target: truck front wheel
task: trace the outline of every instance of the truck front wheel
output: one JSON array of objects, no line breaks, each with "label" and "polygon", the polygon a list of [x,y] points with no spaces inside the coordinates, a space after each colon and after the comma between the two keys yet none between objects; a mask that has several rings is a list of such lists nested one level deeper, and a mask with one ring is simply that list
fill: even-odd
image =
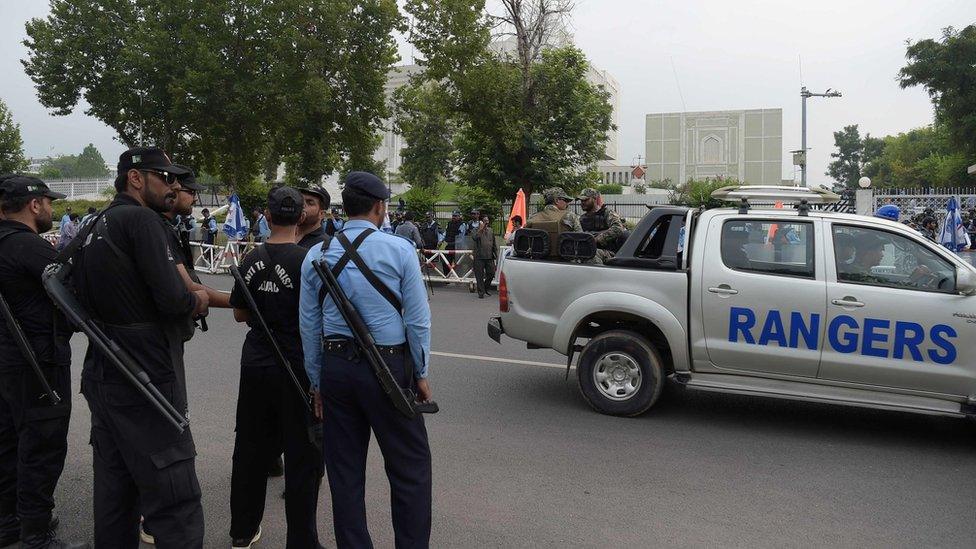
[{"label": "truck front wheel", "polygon": [[647,411],[657,400],[661,394],[664,382],[664,370],[662,361],[657,351],[645,338],[634,332],[623,330],[613,330],[598,335],[589,341],[582,351],[577,365],[577,376],[581,393],[590,406],[600,413],[621,416],[637,416]]}]

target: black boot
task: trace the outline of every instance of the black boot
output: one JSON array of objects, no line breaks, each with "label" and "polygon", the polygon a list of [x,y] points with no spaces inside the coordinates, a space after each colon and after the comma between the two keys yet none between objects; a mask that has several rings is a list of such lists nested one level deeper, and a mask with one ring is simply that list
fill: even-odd
[{"label": "black boot", "polygon": [[23,536],[21,549],[90,549],[89,543],[76,543],[66,542],[58,538],[53,530],[46,531]]},{"label": "black boot", "polygon": [[0,518],[0,547],[6,547],[20,541],[20,522],[16,516],[12,515],[8,515]]}]

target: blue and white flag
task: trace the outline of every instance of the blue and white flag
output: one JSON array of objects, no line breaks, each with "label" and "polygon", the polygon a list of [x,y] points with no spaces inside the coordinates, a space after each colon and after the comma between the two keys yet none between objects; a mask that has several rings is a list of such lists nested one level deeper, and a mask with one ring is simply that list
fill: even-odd
[{"label": "blue and white flag", "polygon": [[235,193],[229,197],[228,209],[226,219],[223,226],[223,231],[230,239],[239,240],[243,239],[247,234],[248,229],[243,211],[241,207],[238,195]]},{"label": "blue and white flag", "polygon": [[947,215],[938,239],[939,243],[953,251],[958,252],[970,247],[970,241],[966,230],[963,224],[958,206],[958,200],[954,197],[950,197],[947,206]]}]

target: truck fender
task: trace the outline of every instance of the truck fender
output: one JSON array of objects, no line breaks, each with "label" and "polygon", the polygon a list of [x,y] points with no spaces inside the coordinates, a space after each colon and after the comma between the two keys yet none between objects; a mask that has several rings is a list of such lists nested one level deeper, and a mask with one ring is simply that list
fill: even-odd
[{"label": "truck fender", "polygon": [[559,321],[554,335],[552,348],[563,354],[570,353],[570,340],[581,321],[592,314],[607,311],[627,313],[647,319],[663,333],[669,343],[674,369],[679,370],[686,370],[689,366],[685,329],[674,315],[667,309],[658,303],[648,299],[629,294],[613,292],[600,292],[583,296],[571,303],[565,310]]}]

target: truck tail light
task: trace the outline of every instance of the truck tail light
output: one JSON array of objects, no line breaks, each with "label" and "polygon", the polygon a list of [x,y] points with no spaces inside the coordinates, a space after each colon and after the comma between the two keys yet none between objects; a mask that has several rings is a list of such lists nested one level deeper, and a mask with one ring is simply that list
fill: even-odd
[{"label": "truck tail light", "polygon": [[506,278],[504,272],[501,272],[498,289],[499,301],[499,311],[504,313],[509,311],[509,301]]}]

